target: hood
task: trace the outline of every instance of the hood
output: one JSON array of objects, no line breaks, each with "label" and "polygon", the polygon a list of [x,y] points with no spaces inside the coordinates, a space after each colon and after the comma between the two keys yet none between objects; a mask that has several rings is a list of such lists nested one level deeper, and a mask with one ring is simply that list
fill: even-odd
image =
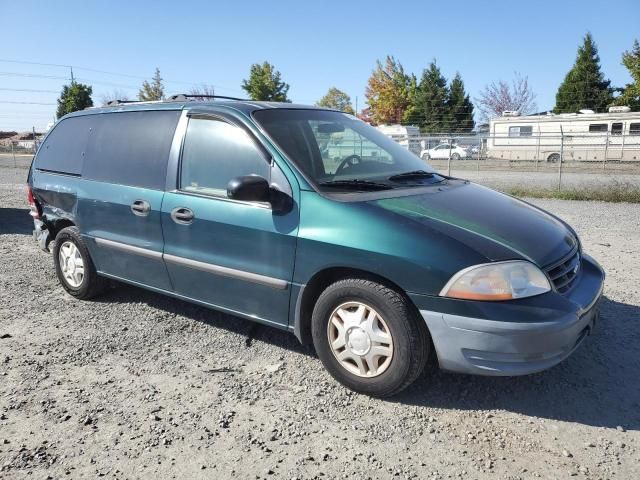
[{"label": "hood", "polygon": [[574,234],[559,220],[542,210],[509,196],[475,184],[454,180],[448,186],[437,191],[407,196],[374,200],[372,204],[439,231],[472,248],[493,262],[518,258],[528,259],[542,268],[564,257],[579,244]]}]

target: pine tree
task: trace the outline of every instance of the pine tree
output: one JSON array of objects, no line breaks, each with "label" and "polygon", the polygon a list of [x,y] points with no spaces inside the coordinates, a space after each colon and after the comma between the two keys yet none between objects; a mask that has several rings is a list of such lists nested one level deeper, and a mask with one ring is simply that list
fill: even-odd
[{"label": "pine tree", "polygon": [[249,79],[243,80],[242,87],[249,95],[252,100],[263,101],[286,102],[290,102],[287,96],[289,85],[281,80],[281,74],[273,65],[266,61],[262,65],[258,64],[251,65]]},{"label": "pine tree", "polygon": [[93,102],[91,98],[93,87],[72,81],[70,85],[64,85],[61,94],[57,101],[58,105],[56,114],[58,119],[69,113],[87,108],[93,106]]},{"label": "pine tree", "polygon": [[622,63],[628,70],[632,78],[632,83],[628,84],[623,88],[622,93],[614,102],[618,105],[623,105],[630,106],[633,111],[640,111],[640,43],[635,39],[632,51],[624,51],[622,58]]},{"label": "pine tree", "polygon": [[155,73],[150,84],[146,79],[143,83],[142,87],[139,91],[138,96],[139,100],[144,101],[156,101],[164,99],[165,94],[161,76],[158,68],[156,68]]},{"label": "pine tree", "polygon": [[583,44],[578,50],[576,61],[560,86],[556,95],[556,105],[553,112],[560,113],[572,113],[584,109],[590,109],[599,112],[604,112],[613,100],[613,91],[610,85],[610,81],[606,79],[601,69],[597,47],[590,33],[586,33]]},{"label": "pine tree", "polygon": [[419,124],[419,113],[417,104],[419,91],[417,79],[413,73],[408,76],[408,81],[406,87],[408,103],[402,117],[402,123],[407,124]]},{"label": "pine tree", "polygon": [[449,96],[449,90],[447,86],[447,81],[434,60],[423,72],[418,88],[417,103],[417,111],[420,118],[420,122],[421,130],[425,133],[434,133],[449,132],[449,124],[447,100]]},{"label": "pine tree", "polygon": [[468,94],[466,94],[463,81],[459,73],[456,73],[456,75],[449,85],[449,95],[447,100],[448,120],[448,130],[454,132],[471,132],[474,127],[474,107]]}]

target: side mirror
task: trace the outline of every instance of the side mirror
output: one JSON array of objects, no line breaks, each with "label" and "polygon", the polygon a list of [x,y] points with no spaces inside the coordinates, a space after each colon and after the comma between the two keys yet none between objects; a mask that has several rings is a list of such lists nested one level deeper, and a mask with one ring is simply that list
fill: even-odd
[{"label": "side mirror", "polygon": [[269,202],[271,198],[271,190],[268,181],[263,177],[256,175],[247,175],[233,178],[227,185],[227,198],[244,201]]}]

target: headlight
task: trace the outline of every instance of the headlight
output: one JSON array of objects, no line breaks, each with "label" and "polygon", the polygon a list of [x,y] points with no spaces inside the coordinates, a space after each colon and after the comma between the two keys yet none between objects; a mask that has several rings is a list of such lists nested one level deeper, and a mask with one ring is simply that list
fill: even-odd
[{"label": "headlight", "polygon": [[540,269],[528,261],[508,261],[473,266],[462,270],[453,276],[447,283],[440,293],[440,296],[463,299],[495,301],[522,298],[541,294],[550,291],[551,287],[548,279]]}]

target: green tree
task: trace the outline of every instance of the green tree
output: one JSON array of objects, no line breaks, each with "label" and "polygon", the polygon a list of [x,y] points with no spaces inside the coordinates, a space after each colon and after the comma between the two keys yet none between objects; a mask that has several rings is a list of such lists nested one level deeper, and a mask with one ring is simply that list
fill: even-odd
[{"label": "green tree", "polygon": [[625,105],[630,106],[633,111],[640,111],[640,45],[637,39],[635,40],[631,51],[625,51],[622,56],[622,63],[628,70],[632,78],[632,83],[626,85],[622,90],[622,94],[616,98],[615,103],[618,105]]},{"label": "green tree", "polygon": [[409,74],[406,84],[406,96],[408,100],[408,104],[402,116],[402,123],[407,124],[415,124],[419,123],[418,97],[419,93],[418,81],[414,74]]},{"label": "green tree", "polygon": [[591,109],[597,112],[605,111],[613,99],[613,90],[610,85],[610,81],[606,79],[601,69],[597,47],[590,33],[587,33],[584,38],[583,46],[579,47],[575,62],[557,91],[554,112],[559,113],[572,113],[584,109]]},{"label": "green tree", "polygon": [[369,108],[369,114],[372,121],[377,124],[396,123],[403,121],[406,112],[410,105],[410,76],[405,73],[402,65],[392,56],[387,56],[384,65],[378,60],[376,66],[369,79],[365,94]]},{"label": "green tree", "polygon": [[145,80],[142,85],[141,89],[139,91],[138,96],[139,100],[144,101],[156,101],[164,99],[165,96],[164,87],[160,73],[159,69],[156,67],[151,83]]},{"label": "green tree", "polygon": [[459,73],[456,73],[456,75],[449,85],[449,95],[446,102],[447,108],[447,122],[448,126],[447,130],[453,132],[471,132],[474,127],[474,107],[469,96],[465,91],[464,84]]},{"label": "green tree", "polygon": [[350,114],[354,114],[354,110],[352,106],[351,99],[349,95],[335,87],[331,87],[328,91],[316,104],[317,106],[339,110]]},{"label": "green tree", "polygon": [[93,106],[93,102],[91,97],[92,93],[92,86],[86,85],[72,81],[70,85],[65,85],[57,102],[58,103],[57,112],[57,118],[60,118],[66,114]]},{"label": "green tree", "polygon": [[282,80],[280,72],[276,70],[273,65],[266,61],[262,65],[258,64],[252,64],[248,79],[243,80],[242,87],[248,94],[252,100],[263,101],[290,102],[287,96],[289,85]]},{"label": "green tree", "polygon": [[424,70],[418,87],[417,104],[417,110],[419,115],[421,130],[425,133],[431,133],[448,132],[450,127],[449,122],[448,108],[449,90],[446,79],[442,74],[434,59],[430,64],[428,68]]}]

